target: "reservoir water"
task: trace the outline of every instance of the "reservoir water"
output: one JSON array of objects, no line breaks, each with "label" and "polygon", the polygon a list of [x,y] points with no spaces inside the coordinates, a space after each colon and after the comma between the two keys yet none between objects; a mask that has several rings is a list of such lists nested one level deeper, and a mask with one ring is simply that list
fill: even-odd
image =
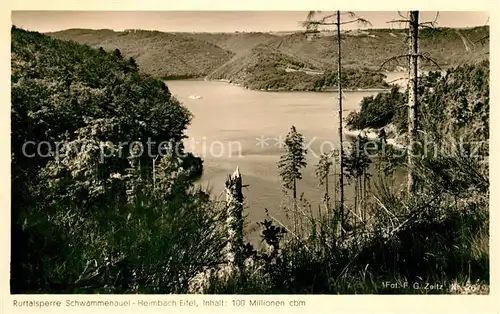
[{"label": "reservoir water", "polygon": [[[187,131],[186,149],[203,158],[204,162],[204,173],[199,183],[204,187],[209,187],[214,198],[224,199],[224,181],[238,166],[243,178],[245,202],[245,210],[248,232],[255,230],[256,223],[264,219],[266,207],[275,218],[285,221],[285,214],[280,210],[283,194],[277,170],[277,162],[284,151],[283,140],[293,124],[304,137],[308,149],[307,160],[308,164],[303,173],[303,178],[298,184],[298,195],[302,193],[316,210],[324,194],[324,188],[318,186],[318,180],[314,174],[314,167],[317,163],[320,154],[338,145],[338,102],[336,93],[324,92],[268,92],[247,90],[241,87],[220,82],[190,80],[166,81],[172,94],[186,106],[194,116],[192,122]],[[345,118],[352,110],[357,110],[363,97],[377,94],[373,91],[344,92],[343,105]],[[349,194],[350,187],[346,187],[346,198]],[[398,74],[391,74],[395,79]]]}]

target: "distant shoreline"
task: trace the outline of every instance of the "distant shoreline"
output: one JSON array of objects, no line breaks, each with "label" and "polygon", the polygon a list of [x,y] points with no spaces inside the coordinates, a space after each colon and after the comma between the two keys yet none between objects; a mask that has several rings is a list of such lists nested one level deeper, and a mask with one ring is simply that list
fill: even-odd
[{"label": "distant shoreline", "polygon": [[[338,89],[331,88],[319,90],[299,90],[277,89],[251,89],[244,87],[240,84],[233,83],[229,80],[223,79],[212,80],[201,77],[193,77],[189,78],[180,78],[166,79],[162,78],[163,82],[173,81],[177,81],[181,80],[186,81],[198,81],[215,82],[224,83],[235,86],[254,91],[265,92],[310,92],[317,93],[334,92],[338,92]],[[343,89],[344,92],[386,92],[391,90],[390,86],[389,88],[370,88],[348,89]]]}]

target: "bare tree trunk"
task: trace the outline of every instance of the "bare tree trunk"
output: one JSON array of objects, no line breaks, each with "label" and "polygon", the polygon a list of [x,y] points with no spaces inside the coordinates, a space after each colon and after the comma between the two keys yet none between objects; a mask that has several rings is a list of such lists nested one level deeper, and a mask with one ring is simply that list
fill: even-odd
[{"label": "bare tree trunk", "polygon": [[363,200],[364,206],[363,213],[364,215],[363,220],[366,221],[368,216],[367,210],[367,206],[366,202],[368,194],[367,191],[367,181],[366,172],[364,175],[364,188],[363,186],[364,192],[364,202]]},{"label": "bare tree trunk", "polygon": [[153,189],[156,190],[156,160],[158,159],[159,155],[156,156],[156,157],[152,159],[152,175],[153,185]]},{"label": "bare tree trunk", "polygon": [[329,187],[328,177],[329,173],[329,171],[328,170],[328,172],[325,176],[325,200],[327,212],[329,211],[330,207]]},{"label": "bare tree trunk", "polygon": [[408,134],[409,138],[408,157],[408,192],[410,193],[415,190],[415,180],[413,174],[414,161],[413,150],[416,140],[419,120],[418,113],[418,101],[417,97],[418,77],[418,50],[419,36],[418,32],[419,24],[419,11],[410,11],[410,23],[409,27],[410,37],[410,53],[409,72],[409,76],[408,121]]},{"label": "bare tree trunk", "polygon": [[363,190],[364,184],[363,185],[364,175],[364,171],[362,171],[360,179],[360,186],[359,199],[360,197],[359,206],[360,218],[360,222],[363,222],[364,220],[364,188]]},{"label": "bare tree trunk", "polygon": [[361,208],[362,202],[361,194],[362,192],[362,185],[361,183],[362,177],[360,177],[356,180],[358,181],[357,195],[358,193],[357,200],[357,204],[359,220],[361,223],[361,214],[362,206]]},{"label": "bare tree trunk", "polygon": [[337,171],[336,166],[337,168],[337,162],[335,157],[333,165],[334,169],[334,174],[333,179],[334,177],[334,204],[336,207],[337,201]]},{"label": "bare tree trunk", "polygon": [[337,160],[335,156],[334,157],[334,161],[333,165],[334,169],[334,182],[333,180],[334,186],[334,191],[333,199],[334,197],[333,203],[334,205],[331,210],[331,216],[334,220],[332,221],[335,225],[335,235],[337,235],[337,231],[340,223],[339,218],[337,214]]},{"label": "bare tree trunk", "polygon": [[341,63],[341,52],[340,23],[340,11],[337,11],[337,25],[338,53],[338,84],[339,106],[339,137],[340,151],[339,155],[340,173],[339,177],[340,199],[341,228],[341,238],[344,238],[344,233],[343,228],[345,224],[345,220],[344,201],[344,177],[343,160],[344,162],[343,153],[343,130],[342,121],[343,123],[342,114],[342,87],[341,80],[342,76]]},{"label": "bare tree trunk", "polygon": [[295,229],[294,232],[297,232],[297,226],[298,228],[297,219],[297,210],[296,189],[296,179],[294,179],[293,182],[293,211],[294,229]]},{"label": "bare tree trunk", "polygon": [[293,183],[293,198],[295,202],[296,200],[296,181],[294,178]]},{"label": "bare tree trunk", "polygon": [[[357,211],[358,209],[357,203],[358,201],[358,183],[359,179],[357,177],[355,180],[354,193],[355,191],[354,200],[354,212],[357,216],[358,213]],[[354,219],[355,222],[357,218],[357,217],[353,217]]]}]

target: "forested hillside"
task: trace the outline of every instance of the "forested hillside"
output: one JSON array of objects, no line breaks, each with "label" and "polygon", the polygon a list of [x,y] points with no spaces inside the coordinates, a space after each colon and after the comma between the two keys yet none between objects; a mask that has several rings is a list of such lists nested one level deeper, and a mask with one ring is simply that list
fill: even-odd
[{"label": "forested hillside", "polygon": [[144,31],[140,30],[134,31],[117,32],[110,30],[97,30],[71,29],[65,31],[48,34],[52,37],[65,40],[71,40],[97,48],[101,47],[107,51],[112,51],[118,48],[127,58],[132,57],[136,60],[142,71],[158,78],[181,77],[203,77],[221,65],[232,57],[233,53],[208,42],[191,38],[182,34],[165,33],[156,31]]},{"label": "forested hillside", "polygon": [[[171,94],[163,82],[146,74],[141,74],[134,63],[118,54],[102,51],[75,43],[58,40],[38,33],[25,31],[14,27],[12,31],[11,150],[12,154],[11,293],[149,292],[154,293],[185,292],[189,281],[199,270],[220,262],[224,241],[216,229],[219,224],[206,194],[192,189],[192,183],[201,173],[201,160],[189,154],[184,156],[181,141],[192,116]],[[162,142],[170,143],[172,150],[159,147]]]},{"label": "forested hillside", "polygon": [[[487,141],[489,137],[489,60],[470,64],[466,64],[448,69],[446,73],[432,72],[422,78],[422,83],[419,90],[419,100],[422,106],[421,118],[422,128],[442,139],[461,138],[465,141]],[[347,119],[348,126],[354,129],[379,128],[394,124],[398,133],[405,133],[407,129],[407,99],[406,94],[394,88],[391,92],[381,93],[374,97],[366,97],[361,103],[360,112],[353,112]]]},{"label": "forested hillside", "polygon": [[[299,32],[281,35],[266,33],[169,33],[135,30],[116,32],[109,30],[90,30],[72,29],[48,34],[56,38],[87,44],[97,48],[101,46],[106,50],[113,50],[117,48],[127,57],[134,57],[142,70],[157,77],[198,77],[221,78],[244,84],[249,88],[256,89],[314,90],[312,82],[317,79],[316,75],[306,71],[284,75],[277,73],[273,63],[265,69],[254,71],[252,59],[267,59],[271,62],[294,64],[303,64],[312,69],[324,71],[335,67],[337,37],[331,32],[324,32],[315,37]],[[344,32],[342,61],[345,68],[355,72],[366,69],[379,71],[382,63],[391,57],[407,53],[406,37],[407,31],[399,29],[368,29]],[[431,57],[443,68],[459,65],[464,62],[483,60],[489,50],[489,42],[483,40],[489,33],[489,27],[477,27],[465,29],[440,28],[436,29],[423,29],[421,33],[421,50]],[[404,60],[386,64],[384,71],[401,70],[405,65]],[[432,62],[421,63],[422,69],[437,69]],[[360,88],[374,88],[373,84],[369,82],[358,84]]]}]

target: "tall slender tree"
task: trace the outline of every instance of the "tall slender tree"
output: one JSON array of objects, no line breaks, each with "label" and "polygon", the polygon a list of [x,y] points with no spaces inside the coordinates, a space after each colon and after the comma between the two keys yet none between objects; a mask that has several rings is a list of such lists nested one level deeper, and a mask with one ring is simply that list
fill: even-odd
[{"label": "tall slender tree", "polygon": [[434,21],[421,23],[419,21],[419,11],[410,11],[407,17],[403,16],[400,12],[399,14],[403,19],[389,21],[390,23],[401,22],[408,23],[409,37],[409,52],[408,54],[391,57],[382,64],[381,68],[387,63],[396,59],[403,58],[407,58],[408,62],[408,137],[407,160],[408,167],[407,188],[409,194],[415,191],[416,184],[413,171],[415,160],[415,144],[417,141],[419,125],[418,83],[418,76],[419,58],[429,61],[439,68],[440,67],[433,59],[419,51],[419,42],[420,44],[419,31],[419,27],[434,27],[440,12],[438,12]]},{"label": "tall slender tree", "polygon": [[[339,125],[338,129],[339,143],[339,155],[340,171],[339,178],[340,200],[339,205],[341,224],[341,236],[343,237],[344,233],[342,227],[345,223],[346,218],[345,211],[344,176],[343,126],[343,119],[342,115],[343,111],[342,100],[342,59],[341,54],[342,50],[341,41],[341,25],[353,23],[370,24],[367,20],[359,17],[352,12],[343,12],[337,11],[333,14],[329,14],[318,20],[314,20],[314,16],[322,12],[318,11],[309,11],[306,21],[302,22],[301,25],[306,28],[306,32],[311,32],[317,34],[319,26],[336,26],[337,48],[337,70],[338,104],[338,109]],[[341,21],[341,15],[348,15],[349,20],[345,21]]]},{"label": "tall slender tree", "polygon": [[292,190],[293,196],[293,204],[294,224],[296,228],[296,221],[295,217],[296,213],[297,193],[297,181],[302,179],[301,169],[307,166],[306,158],[307,150],[304,145],[304,139],[303,135],[296,131],[295,126],[292,126],[290,131],[287,135],[284,142],[285,148],[285,153],[280,158],[277,164],[278,168],[278,173],[282,180],[285,189]]},{"label": "tall slender tree", "polygon": [[414,147],[417,139],[417,135],[419,120],[418,112],[419,110],[417,93],[418,85],[418,73],[419,23],[419,11],[410,11],[409,31],[410,41],[409,53],[410,57],[409,70],[409,91],[408,104],[408,135],[409,139],[408,154],[408,191],[413,192],[415,188],[415,182],[413,174],[414,162]]},{"label": "tall slender tree", "polygon": [[315,168],[315,175],[317,176],[320,185],[325,187],[325,204],[328,212],[330,209],[330,205],[329,182],[329,178],[332,166],[334,166],[333,161],[333,152],[326,152],[321,155],[318,163]]},{"label": "tall slender tree", "polygon": [[290,131],[285,138],[285,153],[280,158],[278,165],[279,174],[282,179],[284,187],[293,191],[293,197],[296,201],[297,193],[297,181],[302,178],[301,169],[307,165],[306,158],[307,151],[304,146],[304,138],[302,134],[296,131],[295,126],[292,126]]}]

